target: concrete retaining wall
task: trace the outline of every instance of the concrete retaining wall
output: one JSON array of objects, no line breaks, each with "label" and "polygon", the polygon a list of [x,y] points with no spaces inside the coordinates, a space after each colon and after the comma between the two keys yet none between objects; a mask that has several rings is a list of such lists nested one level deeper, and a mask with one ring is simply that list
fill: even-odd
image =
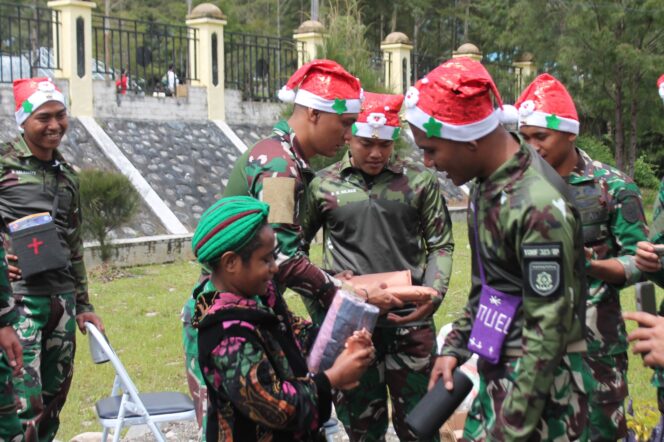
[{"label": "concrete retaining wall", "polygon": [[208,118],[206,88],[189,86],[189,96],[180,98],[170,97],[163,97],[141,96],[128,91],[126,95],[117,95],[113,81],[108,86],[105,80],[93,81],[94,112],[96,118],[116,118],[146,120],[204,120]]},{"label": "concrete retaining wall", "polygon": [[[112,241],[113,247],[110,263],[119,267],[127,267],[140,265],[159,264],[173,262],[179,260],[190,260],[194,258],[191,248],[192,234],[185,235],[166,235],[116,240]],[[102,264],[98,242],[85,242],[84,258],[87,270],[97,267]]]},{"label": "concrete retaining wall", "polygon": [[243,101],[241,91],[237,90],[225,89],[225,109],[226,123],[230,125],[239,124],[257,126],[267,126],[271,127],[280,119],[285,105],[280,103],[268,102],[257,102]]},{"label": "concrete retaining wall", "polygon": [[[187,97],[178,98],[172,97],[157,97],[136,95],[128,91],[126,95],[116,95],[114,83],[108,84],[104,81],[93,81],[94,108],[95,118],[117,118],[143,120],[160,120],[164,121],[181,120],[204,120],[208,118],[206,89],[202,87],[189,86],[189,93]],[[225,89],[225,103],[226,123],[231,124],[248,124],[260,126],[271,126],[280,118],[284,108],[284,104],[269,102],[258,102],[242,101],[242,91]]]}]

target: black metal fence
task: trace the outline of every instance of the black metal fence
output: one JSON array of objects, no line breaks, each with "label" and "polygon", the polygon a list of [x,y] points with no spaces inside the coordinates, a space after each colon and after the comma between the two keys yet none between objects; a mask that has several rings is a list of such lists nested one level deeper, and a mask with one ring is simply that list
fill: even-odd
[{"label": "black metal fence", "polygon": [[241,90],[243,94],[243,99],[258,101],[277,101],[277,93],[298,67],[298,52],[304,51],[301,44],[291,39],[286,39],[271,37],[230,32],[224,32],[225,72],[225,86],[228,88]]},{"label": "black metal fence", "polygon": [[165,80],[168,69],[172,64],[180,84],[198,79],[198,73],[189,61],[196,53],[198,42],[197,30],[192,28],[149,21],[136,20],[98,15],[93,15],[92,33],[93,73],[115,80],[120,79],[122,70],[126,70],[128,77],[128,90],[138,93],[151,93],[157,91],[169,92]]},{"label": "black metal fence", "polygon": [[59,12],[43,7],[0,2],[0,83],[11,83],[14,79],[41,76],[52,76],[54,69],[60,68],[59,51],[59,27],[60,19]]},{"label": "black metal fence", "polygon": [[392,78],[390,77],[392,66],[392,54],[390,53],[379,51],[375,51],[371,53],[370,61],[371,65],[374,70],[379,74],[381,82],[384,82],[386,78]]},{"label": "black metal fence", "polygon": [[521,74],[521,68],[515,67],[510,63],[506,62],[492,62],[484,60],[483,64],[492,76],[504,103],[509,104],[514,104],[526,84],[522,84],[524,81]]}]

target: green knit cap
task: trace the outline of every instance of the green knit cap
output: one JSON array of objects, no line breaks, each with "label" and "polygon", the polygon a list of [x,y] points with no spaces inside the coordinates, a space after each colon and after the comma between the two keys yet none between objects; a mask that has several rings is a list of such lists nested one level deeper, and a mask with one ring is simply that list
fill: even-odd
[{"label": "green knit cap", "polygon": [[266,221],[269,211],[269,205],[251,197],[245,196],[235,196],[220,199],[203,213],[192,238],[192,249],[199,263],[206,265],[211,264],[220,258],[222,254],[228,251],[236,251],[240,249],[254,237],[258,229]]}]

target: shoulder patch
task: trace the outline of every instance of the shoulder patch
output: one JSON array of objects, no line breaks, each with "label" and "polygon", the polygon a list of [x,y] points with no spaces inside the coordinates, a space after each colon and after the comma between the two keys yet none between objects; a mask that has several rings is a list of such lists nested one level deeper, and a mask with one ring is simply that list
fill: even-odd
[{"label": "shoulder patch", "polygon": [[563,273],[561,265],[562,259],[562,248],[560,243],[539,243],[537,244],[528,244],[522,245],[524,287],[525,293],[532,296],[547,297],[555,297],[562,294],[563,280]]},{"label": "shoulder patch", "polygon": [[641,215],[642,211],[640,205],[635,198],[630,198],[621,204],[622,213],[623,217],[626,221],[630,223],[634,223],[638,221],[643,217]]},{"label": "shoulder patch", "polygon": [[296,182],[295,178],[287,177],[267,177],[263,179],[262,201],[270,205],[270,210],[268,218],[268,223],[274,223],[293,224],[295,219],[295,186]]},{"label": "shoulder patch", "polygon": [[637,192],[630,190],[623,190],[616,196],[621,206],[621,213],[626,222],[633,223],[637,222],[640,220],[644,220],[644,216],[640,197]]}]

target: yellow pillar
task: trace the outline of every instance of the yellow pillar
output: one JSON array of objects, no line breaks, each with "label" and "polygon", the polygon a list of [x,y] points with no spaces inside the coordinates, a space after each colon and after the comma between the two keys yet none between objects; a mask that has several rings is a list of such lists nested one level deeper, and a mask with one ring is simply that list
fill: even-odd
[{"label": "yellow pillar", "polygon": [[468,57],[476,61],[481,62],[483,57],[483,55],[479,49],[474,44],[470,43],[465,43],[460,46],[457,50],[453,52],[452,58],[464,57]]},{"label": "yellow pillar", "polygon": [[[60,69],[55,70],[54,74],[56,78],[68,79],[69,87],[69,113],[73,116],[93,116],[92,61],[92,9],[96,7],[95,3],[87,1],[75,0],[56,0],[48,2],[49,7],[59,12],[59,24],[54,24],[54,34],[59,35],[59,52]],[[58,41],[56,37],[53,41]]]},{"label": "yellow pillar", "polygon": [[225,121],[225,104],[224,93],[225,89],[224,66],[224,27],[227,21],[219,8],[209,3],[203,3],[194,8],[186,21],[186,25],[196,30],[196,42],[190,40],[190,75],[196,76],[199,80],[192,80],[192,86],[204,86],[207,90],[208,119]]},{"label": "yellow pillar", "polygon": [[385,86],[392,92],[396,94],[403,94],[411,82],[411,52],[413,48],[408,37],[404,34],[400,32],[393,32],[387,36],[381,44],[380,48],[383,53],[383,60],[385,67]]},{"label": "yellow pillar", "polygon": [[525,53],[515,61],[514,61],[512,65],[515,69],[515,79],[517,91],[517,95],[520,94],[537,73],[537,69],[533,60],[534,56],[530,53]]},{"label": "yellow pillar", "polygon": [[302,23],[295,31],[293,37],[300,47],[298,47],[298,68],[304,64],[317,58],[318,48],[323,45],[324,34],[325,28],[319,21],[309,20]]}]

